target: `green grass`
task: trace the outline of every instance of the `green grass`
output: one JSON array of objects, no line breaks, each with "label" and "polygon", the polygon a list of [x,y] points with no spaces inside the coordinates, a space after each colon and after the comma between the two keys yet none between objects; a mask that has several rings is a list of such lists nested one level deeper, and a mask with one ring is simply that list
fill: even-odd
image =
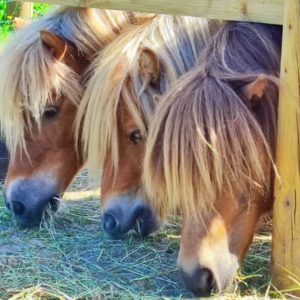
[{"label": "green grass", "polygon": [[[100,227],[100,213],[97,200],[85,200],[65,203],[62,213],[57,216],[53,222],[54,226],[38,230],[18,230],[8,211],[4,207],[2,200],[0,206],[0,217],[1,221],[0,232],[0,297],[6,298],[22,289],[34,286],[38,289],[44,288],[53,294],[63,294],[67,297],[78,298],[101,296],[119,298],[125,297],[133,298],[162,296],[178,296],[185,292],[183,287],[179,282],[175,266],[179,240],[177,233],[177,227],[171,227],[167,230],[147,239],[142,240],[132,234],[125,240],[113,240],[104,234]],[[177,236],[169,239],[168,235]]]},{"label": "green grass", "polygon": [[[188,298],[192,296],[184,288],[176,268],[176,262],[179,246],[180,223],[178,218],[174,220],[166,227],[156,234],[146,239],[141,239],[132,233],[122,240],[113,240],[102,231],[100,224],[100,211],[97,198],[99,191],[90,191],[85,189],[86,176],[82,175],[75,183],[71,191],[66,194],[67,201],[63,202],[62,211],[55,216],[50,226],[34,230],[19,230],[4,205],[2,198],[0,202],[0,298],[7,299],[126,299],[145,299]],[[281,294],[275,291],[271,285],[269,272],[270,256],[270,231],[256,235],[246,260],[234,283],[232,291],[224,293],[224,299],[238,299],[248,295],[252,298],[264,298],[268,296],[283,298]]]},{"label": "green grass", "polygon": [[[8,16],[7,13],[7,0],[0,0],[0,45],[4,43],[12,32],[13,30],[13,26],[12,21],[15,16],[17,9],[18,11],[18,7],[17,5],[12,14]],[[36,19],[44,15],[48,11],[54,7],[54,5],[52,5],[41,3],[34,3],[33,10],[33,19]]]}]

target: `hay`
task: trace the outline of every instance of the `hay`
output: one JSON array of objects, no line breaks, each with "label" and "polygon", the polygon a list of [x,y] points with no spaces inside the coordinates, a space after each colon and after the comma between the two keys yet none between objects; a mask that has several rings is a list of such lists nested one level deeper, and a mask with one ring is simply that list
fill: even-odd
[{"label": "hay", "polygon": [[[176,218],[166,227],[158,233],[146,239],[141,239],[132,233],[122,240],[113,240],[102,231],[100,224],[100,212],[97,198],[100,190],[87,189],[88,181],[85,173],[82,173],[73,186],[66,195],[69,201],[63,201],[63,206],[59,213],[49,220],[38,230],[19,230],[5,207],[2,198],[0,203],[0,298],[17,300],[28,299],[144,299],[188,298],[192,296],[185,289],[176,268],[176,262],[179,246],[180,220]],[[241,271],[231,292],[224,293],[223,299],[237,299],[248,296],[252,299],[270,296],[282,297],[280,293],[276,292],[270,284],[269,266],[270,260],[270,232],[265,232],[256,237]],[[74,201],[74,195],[77,199],[79,194],[82,199]],[[220,295],[215,297],[220,300]]]}]

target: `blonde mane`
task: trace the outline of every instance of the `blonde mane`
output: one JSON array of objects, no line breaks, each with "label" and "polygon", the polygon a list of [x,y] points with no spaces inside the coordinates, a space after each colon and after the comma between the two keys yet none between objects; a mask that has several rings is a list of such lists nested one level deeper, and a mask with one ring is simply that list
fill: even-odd
[{"label": "blonde mane", "polygon": [[[92,74],[78,111],[77,126],[77,131],[82,130],[82,135],[84,150],[88,159],[88,166],[91,172],[97,174],[102,167],[106,156],[110,150],[114,168],[116,173],[119,157],[117,123],[117,112],[120,102],[124,102],[142,134],[146,135],[148,125],[152,117],[155,104],[153,95],[162,95],[176,79],[188,70],[192,68],[200,51],[204,48],[213,34],[220,25],[218,21],[209,21],[199,18],[158,15],[144,24],[130,29],[107,47],[93,63],[91,67]],[[155,84],[150,84],[144,81],[139,71],[139,57],[144,48],[150,49],[156,54],[160,64],[160,73],[159,78]]]},{"label": "blonde mane", "polygon": [[[229,195],[240,201],[240,197],[250,200],[254,192],[266,197],[270,197],[275,167],[273,161],[276,145],[276,132],[279,64],[280,58],[280,28],[258,24],[233,23],[228,22],[215,36],[212,42],[203,52],[196,67],[189,72],[170,89],[161,101],[150,127],[146,147],[144,182],[152,205],[162,218],[178,209],[186,216],[200,218],[211,210],[216,200]],[[257,106],[253,108],[242,92],[243,86],[254,81],[261,73],[269,80],[267,89]]]},{"label": "blonde mane", "polygon": [[94,59],[95,53],[116,38],[123,26],[135,22],[135,15],[123,12],[78,8],[59,8],[41,19],[26,26],[14,34],[0,53],[0,72],[4,75],[0,83],[0,126],[2,135],[12,156],[14,156],[18,148],[26,151],[25,132],[30,132],[32,121],[40,128],[41,124],[41,117],[46,105],[53,100],[52,95],[58,96],[62,94],[76,105],[80,102],[83,92],[82,78],[63,62],[53,58],[44,48],[40,40],[40,30],[47,30],[64,38],[74,44],[78,51],[91,61]]}]

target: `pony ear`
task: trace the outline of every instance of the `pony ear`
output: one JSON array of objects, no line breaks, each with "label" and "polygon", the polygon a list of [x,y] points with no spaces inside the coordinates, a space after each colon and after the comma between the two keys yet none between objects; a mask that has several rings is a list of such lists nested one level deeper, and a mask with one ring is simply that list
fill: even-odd
[{"label": "pony ear", "polygon": [[160,70],[159,61],[157,55],[150,49],[146,47],[142,49],[139,59],[139,66],[140,72],[145,81],[151,82],[155,82],[158,79]]},{"label": "pony ear", "polygon": [[51,32],[45,30],[41,30],[40,33],[40,39],[43,45],[50,53],[53,57],[59,60],[63,59],[67,51],[67,42],[61,37]]},{"label": "pony ear", "polygon": [[263,96],[266,90],[268,83],[268,81],[265,75],[262,74],[258,76],[254,82],[249,83],[242,88],[242,92],[247,100],[251,102],[253,104],[257,104],[257,103]]},{"label": "pony ear", "polygon": [[24,27],[30,23],[31,22],[18,17],[15,17],[13,21],[14,32],[15,31],[16,31]]}]

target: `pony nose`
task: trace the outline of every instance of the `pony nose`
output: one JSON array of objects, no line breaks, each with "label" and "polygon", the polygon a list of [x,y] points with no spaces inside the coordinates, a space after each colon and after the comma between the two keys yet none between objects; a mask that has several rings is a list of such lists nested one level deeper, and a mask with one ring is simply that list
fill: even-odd
[{"label": "pony nose", "polygon": [[198,267],[193,273],[194,274],[189,274],[181,270],[182,277],[185,284],[187,288],[188,289],[193,292],[194,295],[198,297],[209,297],[214,290],[215,290],[215,286],[214,277],[212,271],[210,270],[211,269]]},{"label": "pony nose", "polygon": [[108,211],[110,212],[105,212],[103,215],[103,228],[105,232],[111,236],[116,237],[120,235],[120,223],[117,217],[113,212],[114,211]]},{"label": "pony nose", "polygon": [[150,208],[142,203],[138,203],[130,202],[122,201],[117,205],[113,206],[103,213],[102,219],[103,225],[103,230],[112,237],[117,238],[124,236],[127,232],[133,229],[141,236],[145,236],[153,232],[158,229],[159,223],[155,215]]},{"label": "pony nose", "polygon": [[11,209],[15,215],[16,216],[20,216],[25,212],[25,208],[24,204],[23,204],[20,202],[16,201],[12,201],[11,205]]},{"label": "pony nose", "polygon": [[14,215],[16,222],[22,227],[29,227],[38,226],[42,219],[44,212],[46,212],[45,216],[48,216],[48,213],[57,211],[59,205],[58,196],[58,188],[52,175],[48,177],[44,174],[41,176],[16,179],[10,182],[5,188],[4,193],[3,191],[6,206]]},{"label": "pony nose", "polygon": [[40,224],[42,217],[43,213],[48,206],[51,212],[55,212],[58,210],[59,204],[56,196],[49,199],[42,202],[34,205],[26,198],[19,200],[13,200],[9,202],[7,200],[6,204],[7,208],[12,211],[17,222],[21,227],[30,227],[35,226]]}]

